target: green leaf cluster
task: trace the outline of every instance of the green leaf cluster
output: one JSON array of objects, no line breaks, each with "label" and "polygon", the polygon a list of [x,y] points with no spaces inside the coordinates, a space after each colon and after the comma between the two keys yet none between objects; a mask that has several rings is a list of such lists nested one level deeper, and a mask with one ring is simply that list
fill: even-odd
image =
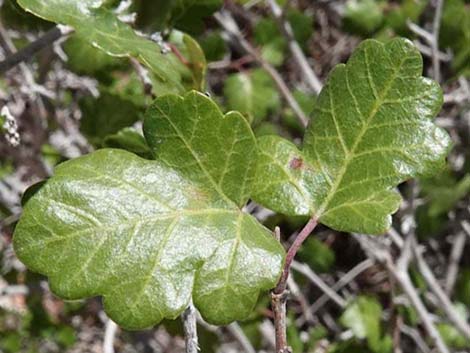
[{"label": "green leaf cluster", "polygon": [[200,93],[192,92],[182,97],[171,95],[161,96],[147,110],[143,132],[155,160],[145,160],[124,150],[104,149],[59,165],[54,174],[26,204],[23,215],[15,230],[14,243],[16,254],[30,269],[49,276],[52,291],[63,298],[73,299],[103,295],[105,309],[112,319],[124,327],[134,329],[151,326],[165,318],[174,318],[184,310],[192,297],[203,317],[211,323],[222,324],[247,317],[256,303],[259,292],[273,287],[278,279],[283,261],[283,249],[266,228],[240,209],[247,201],[252,190],[257,152],[256,140],[245,118],[238,113],[229,113],[225,117],[210,99]]},{"label": "green leaf cluster", "polygon": [[[125,122],[108,124],[106,114],[89,113],[106,130],[98,135],[104,145],[126,149],[105,148],[59,165],[54,174],[26,202],[23,215],[15,230],[14,245],[18,257],[32,270],[47,275],[54,293],[68,300],[101,295],[108,315],[123,327],[137,329],[177,317],[192,299],[204,318],[211,323],[222,324],[248,317],[255,305],[260,292],[274,287],[279,277],[284,259],[284,250],[267,228],[241,209],[251,198],[274,211],[292,216],[310,216],[337,230],[377,234],[387,230],[401,200],[395,186],[411,177],[433,174],[442,168],[450,143],[449,136],[432,122],[442,103],[442,94],[438,84],[422,77],[422,58],[409,41],[397,39],[385,44],[373,40],[363,41],[346,65],[339,65],[333,70],[316,102],[312,102],[312,120],[305,134],[302,148],[278,136],[255,137],[248,121],[242,114],[233,111],[223,115],[213,100],[195,90],[181,96],[173,94],[159,96],[144,113],[143,136],[137,131],[125,128],[140,118],[132,115],[136,110],[118,108]],[[75,26],[79,35],[85,35],[99,47],[116,56],[135,56],[151,68],[159,63],[161,90],[186,90],[181,76],[175,76],[167,56],[154,52],[154,44],[136,35],[131,29],[120,23],[98,2],[90,0],[79,3],[57,0],[51,8],[38,1],[20,0],[31,11]],[[229,108],[239,110],[257,121],[264,119],[270,110],[278,109],[279,96],[264,72],[253,71],[233,75],[227,80],[225,92]],[[205,59],[196,42],[180,32],[174,32],[172,39],[192,64],[190,80],[200,86],[205,74]],[[119,96],[135,107],[144,107],[131,85],[114,85],[106,105],[117,105],[114,97]],[[386,338],[374,333],[369,343],[375,347],[388,347]],[[317,265],[327,269],[335,259],[326,255]],[[327,252],[321,244],[312,242],[309,248]],[[362,311],[360,302],[354,310]],[[376,306],[371,316],[376,320]]]}]

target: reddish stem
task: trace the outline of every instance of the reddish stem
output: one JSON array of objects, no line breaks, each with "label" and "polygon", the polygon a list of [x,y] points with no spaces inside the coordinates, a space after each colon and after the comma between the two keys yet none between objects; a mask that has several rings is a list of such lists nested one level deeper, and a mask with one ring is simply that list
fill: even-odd
[{"label": "reddish stem", "polygon": [[292,349],[288,346],[287,339],[286,316],[286,304],[288,293],[286,289],[291,264],[297,252],[302,244],[315,228],[318,223],[318,219],[316,217],[312,217],[297,236],[287,252],[286,259],[281,277],[276,287],[271,294],[271,301],[274,318],[276,347],[276,353],[292,353]]},{"label": "reddish stem", "polygon": [[276,287],[273,292],[278,295],[283,293],[286,289],[287,285],[287,279],[289,275],[290,267],[295,256],[302,244],[315,228],[318,224],[318,220],[316,217],[312,217],[297,236],[287,252],[286,259],[282,274],[280,279]]}]

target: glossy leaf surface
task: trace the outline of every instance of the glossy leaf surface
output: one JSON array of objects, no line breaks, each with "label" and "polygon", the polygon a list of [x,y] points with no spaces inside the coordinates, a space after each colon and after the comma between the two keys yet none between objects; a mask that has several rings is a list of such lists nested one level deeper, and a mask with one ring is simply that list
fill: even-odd
[{"label": "glossy leaf surface", "polygon": [[181,171],[186,177],[209,186],[218,192],[222,198],[230,200],[241,206],[245,204],[251,193],[256,165],[257,149],[256,140],[246,119],[239,113],[231,112],[224,116],[213,101],[199,93],[191,92],[182,97],[170,95],[159,98],[148,109],[144,123],[144,134],[155,156],[168,165]]},{"label": "glossy leaf surface", "polygon": [[439,86],[431,80],[422,77],[422,59],[416,48],[408,40],[396,39],[386,45],[374,40],[367,40],[358,47],[346,65],[338,65],[331,73],[315,105],[313,120],[305,133],[303,149],[299,150],[295,145],[279,137],[272,136],[259,138],[261,153],[255,196],[255,200],[276,211],[290,215],[315,215],[323,223],[338,230],[375,234],[384,232],[390,225],[392,213],[396,211],[400,202],[400,195],[392,189],[400,183],[415,176],[432,174],[442,168],[450,143],[448,135],[431,121],[442,105],[442,94]]},{"label": "glossy leaf surface", "polygon": [[60,0],[18,0],[19,4],[27,11],[47,20],[73,27],[76,31],[78,36],[112,56],[121,57],[135,57],[150,69],[161,86],[161,92],[168,92],[181,93],[186,90],[183,84],[184,78],[193,76],[188,67],[182,63],[180,59],[172,53],[162,53],[162,49],[155,43],[139,35],[129,26],[120,21],[111,11],[101,7],[105,1],[99,0],[84,0],[80,1]]},{"label": "glossy leaf surface", "polygon": [[256,154],[256,143],[244,118],[237,114],[223,115],[209,98],[194,92],[183,98],[176,96],[161,97],[150,108],[145,121],[145,134],[157,161],[148,161],[124,150],[104,149],[57,166],[53,177],[28,201],[14,235],[14,248],[19,258],[31,269],[49,277],[52,290],[61,297],[72,299],[103,295],[106,313],[123,327],[134,329],[148,327],[166,318],[174,318],[184,310],[192,297],[203,317],[211,323],[222,324],[247,317],[256,303],[259,292],[274,287],[282,267],[284,251],[268,230],[237,206],[246,196],[250,181],[251,161]]}]

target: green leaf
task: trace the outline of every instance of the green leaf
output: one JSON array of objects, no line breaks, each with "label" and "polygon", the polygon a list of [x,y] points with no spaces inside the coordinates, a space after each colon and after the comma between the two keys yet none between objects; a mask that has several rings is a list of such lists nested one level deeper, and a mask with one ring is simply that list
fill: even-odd
[{"label": "green leaf", "polygon": [[172,14],[173,20],[177,28],[193,33],[202,31],[204,27],[203,19],[210,16],[223,5],[223,0],[171,0],[172,6],[173,7]]},{"label": "green leaf", "polygon": [[461,270],[459,274],[457,283],[456,288],[456,298],[463,303],[469,308],[470,308],[470,268],[466,267]]},{"label": "green leaf", "polygon": [[462,335],[458,329],[451,325],[444,323],[438,323],[437,328],[445,343],[450,347],[454,349],[463,350],[466,348],[470,348],[470,342],[466,338],[466,337]]},{"label": "green leaf", "polygon": [[220,32],[207,32],[203,37],[199,38],[199,42],[203,50],[208,61],[213,61],[222,60],[225,55],[227,51],[227,45],[222,36]]},{"label": "green leaf", "polygon": [[[262,57],[270,63],[276,66],[281,65],[284,60],[287,47],[287,41],[280,31],[277,22],[270,18],[263,18],[257,22],[254,31],[254,38],[256,43],[262,46],[261,51]],[[307,43],[313,32],[313,16],[305,14],[297,10],[289,10],[287,14],[287,19],[290,23],[293,31],[294,37],[301,47],[305,49],[307,47]]]},{"label": "green leaf", "polygon": [[342,315],[340,321],[342,325],[352,330],[355,337],[359,339],[367,339],[369,348],[375,352],[380,353],[392,352],[392,343],[390,337],[386,335],[382,337],[381,321],[382,307],[378,301],[375,298],[366,296],[360,296],[350,303]]},{"label": "green leaf", "polygon": [[346,29],[355,33],[366,35],[373,33],[381,24],[383,20],[383,13],[382,6],[375,0],[349,0],[346,4],[344,17],[343,19]]},{"label": "green leaf", "polygon": [[282,35],[276,23],[273,19],[263,18],[256,25],[254,29],[254,39],[256,43],[261,46],[261,54],[264,59],[273,65],[277,66],[281,65],[285,58],[285,52],[287,45],[285,38]]},{"label": "green leaf", "polygon": [[205,89],[205,78],[207,69],[207,65],[205,55],[199,44],[191,36],[179,31],[173,30],[169,38],[170,42],[177,46],[180,52],[188,62],[187,65],[190,69],[191,73],[191,79],[186,86],[202,91]]},{"label": "green leaf", "polygon": [[67,63],[67,67],[81,75],[91,75],[99,78],[103,73],[108,74],[114,69],[122,67],[125,67],[126,60],[122,58],[118,58],[107,55],[105,52],[92,46],[86,39],[76,35],[72,35],[64,44],[64,49],[68,58]]},{"label": "green leaf", "polygon": [[141,133],[136,130],[132,128],[124,128],[115,134],[107,136],[104,141],[104,146],[112,148],[120,148],[136,154],[143,158],[148,159],[152,159],[152,155],[146,141]]},{"label": "green leaf", "polygon": [[442,28],[439,39],[441,47],[449,47],[453,50],[455,57],[452,63],[453,67],[458,74],[461,71],[466,72],[467,76],[470,76],[470,47],[468,44],[470,41],[470,6],[463,0],[449,0],[444,3],[442,19]]},{"label": "green leaf", "polygon": [[316,272],[321,273],[328,272],[335,262],[335,253],[326,245],[321,241],[315,238],[308,238],[303,244],[298,254],[300,260],[306,263]]},{"label": "green leaf", "polygon": [[183,98],[171,95],[158,98],[148,111],[145,122],[145,135],[156,159],[150,162],[124,150],[104,149],[57,166],[53,177],[28,201],[14,234],[14,247],[17,255],[30,269],[49,276],[52,291],[63,298],[74,299],[102,295],[106,311],[112,319],[125,328],[136,329],[150,326],[166,318],[176,318],[187,306],[191,297],[204,318],[213,324],[225,324],[248,316],[256,303],[259,292],[274,287],[282,268],[284,251],[268,230],[238,207],[249,193],[253,170],[252,161],[257,153],[255,139],[244,118],[235,112],[224,116],[213,102],[202,94],[191,92]]},{"label": "green leaf", "polygon": [[150,69],[160,83],[166,89],[162,92],[180,93],[186,91],[182,82],[185,76],[192,76],[189,68],[181,62],[177,56],[171,52],[164,54],[159,46],[153,42],[139,35],[130,27],[119,20],[111,11],[101,7],[103,0],[86,0],[80,1],[58,0],[18,0],[19,4],[27,11],[47,20],[73,27],[79,37],[112,56],[121,57],[135,57]]},{"label": "green leaf", "polygon": [[442,169],[451,140],[446,133],[431,121],[442,105],[442,93],[439,86],[431,80],[422,77],[422,59],[416,48],[408,40],[396,39],[386,45],[374,40],[367,40],[358,47],[346,65],[338,65],[331,73],[315,105],[312,122],[307,129],[302,150],[290,142],[275,136],[260,137],[259,141],[260,153],[254,199],[270,209],[289,215],[302,215],[315,216],[323,223],[337,230],[377,234],[386,231],[390,227],[391,215],[399,207],[400,195],[392,189],[398,184],[417,175],[429,175]]},{"label": "green leaf", "polygon": [[422,197],[426,202],[418,207],[416,211],[417,232],[420,237],[428,237],[436,234],[443,229],[447,223],[447,213],[455,207],[461,199],[465,197],[470,191],[470,175],[465,175],[458,181],[449,169],[432,178],[425,178],[420,181]]},{"label": "green leaf", "polygon": [[225,82],[224,92],[227,102],[227,107],[232,110],[236,110],[241,112],[249,117],[250,121],[259,122],[266,118],[269,112],[274,111],[280,108],[280,96],[271,77],[264,70],[258,69],[251,72],[243,72],[230,75]]},{"label": "green leaf", "polygon": [[144,123],[144,135],[153,153],[160,160],[177,169],[189,178],[209,185],[217,191],[223,199],[230,199],[240,207],[246,203],[252,191],[252,186],[256,165],[257,148],[255,138],[247,121],[242,115],[236,112],[230,112],[224,117],[215,103],[203,95],[192,92],[182,97],[171,95],[157,98],[147,111]]},{"label": "green leaf", "polygon": [[293,30],[294,37],[301,47],[305,49],[307,46],[307,42],[313,34],[314,23],[313,22],[314,17],[313,14],[307,14],[295,9],[291,9],[287,14],[287,18],[291,25]]},{"label": "green leaf", "polygon": [[387,29],[387,28],[392,29],[396,34],[404,36],[410,36],[410,31],[408,27],[407,22],[412,22],[417,23],[421,15],[428,5],[429,0],[400,0],[398,4],[389,5],[385,13],[386,17],[384,22],[384,28]]},{"label": "green leaf", "polygon": [[368,337],[380,337],[380,320],[382,312],[382,308],[376,299],[372,297],[360,296],[346,308],[340,319],[342,325],[352,330],[355,336],[360,339],[364,339]]},{"label": "green leaf", "polygon": [[82,98],[79,103],[83,116],[81,120],[80,130],[87,137],[89,141],[99,146],[104,138],[108,135],[116,133],[120,130],[131,125],[137,121],[142,114],[142,110],[131,101],[111,92],[103,87],[99,98],[89,97]]}]

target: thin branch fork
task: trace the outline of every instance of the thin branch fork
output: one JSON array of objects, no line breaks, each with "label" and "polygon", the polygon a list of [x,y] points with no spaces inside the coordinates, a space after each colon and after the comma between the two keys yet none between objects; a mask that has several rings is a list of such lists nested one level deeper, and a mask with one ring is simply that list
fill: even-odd
[{"label": "thin branch fork", "polygon": [[433,78],[438,82],[442,81],[441,80],[440,63],[439,42],[440,26],[442,15],[443,6],[444,0],[437,0],[436,5],[434,17],[432,25],[432,32],[429,32],[417,25],[411,22],[407,23],[410,30],[425,40],[429,45],[431,49],[431,54],[433,73]]},{"label": "thin branch fork", "polygon": [[[408,251],[409,249],[413,250],[411,254],[406,253],[406,257],[402,255],[397,265],[401,272],[407,271],[410,261],[415,260],[419,270],[423,277],[429,288],[436,296],[441,306],[440,306],[448,318],[463,335],[468,339],[470,339],[470,325],[464,320],[460,316],[455,309],[449,297],[442,288],[429,266],[426,262],[424,258],[421,250],[414,234],[409,234],[404,244],[399,246],[403,252]],[[464,241],[460,240],[461,252],[463,249]],[[404,258],[409,263],[403,264]],[[407,245],[407,241],[411,242],[411,245]],[[396,232],[394,229],[392,232]]]},{"label": "thin branch fork", "polygon": [[412,282],[408,272],[409,265],[412,259],[413,253],[412,247],[413,243],[412,237],[407,237],[403,245],[400,257],[395,264],[390,253],[389,249],[383,247],[378,244],[376,240],[364,235],[353,234],[359,242],[361,246],[368,256],[383,264],[398,283],[403,291],[409,299],[412,305],[416,310],[421,321],[427,333],[432,340],[439,353],[450,353],[449,349],[444,342],[439,332],[436,327],[430,314],[425,306]]},{"label": "thin branch fork", "polygon": [[[330,289],[334,292],[338,291],[349,283],[355,278],[362,273],[368,269],[373,266],[374,262],[370,259],[366,259],[357,265],[348,272],[335,283]],[[310,308],[310,312],[314,313],[315,312],[328,302],[328,300],[333,299],[336,303],[340,303],[334,300],[333,297],[325,292],[322,296],[313,303]]]},{"label": "thin branch fork", "polygon": [[415,246],[413,246],[413,251],[415,259],[421,274],[422,274],[431,290],[434,292],[438,299],[441,304],[441,307],[449,319],[456,327],[466,338],[470,340],[470,326],[455,310],[452,303],[449,298],[441,287],[431,270],[426,263],[421,251],[415,242]]}]

